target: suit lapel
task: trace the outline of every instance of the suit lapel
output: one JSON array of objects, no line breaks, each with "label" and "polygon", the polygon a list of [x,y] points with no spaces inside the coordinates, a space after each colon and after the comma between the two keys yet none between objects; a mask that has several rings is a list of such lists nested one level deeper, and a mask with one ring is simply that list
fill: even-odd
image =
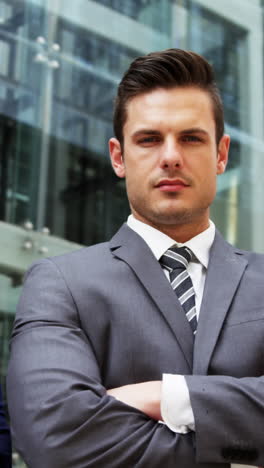
[{"label": "suit lapel", "polygon": [[111,240],[110,245],[113,255],[126,262],[132,269],[144,287],[148,292],[158,307],[176,338],[189,366],[192,371],[193,347],[193,335],[189,324],[182,308],[176,296],[164,274],[159,264],[144,240],[136,233],[124,224],[115,236]]},{"label": "suit lapel", "polygon": [[227,243],[217,231],[215,240],[211,250],[202,303],[200,313],[197,333],[196,335],[194,351],[194,362],[193,373],[203,375],[207,373],[211,357],[213,352],[227,313],[244,271],[247,265],[247,261],[240,252]]}]

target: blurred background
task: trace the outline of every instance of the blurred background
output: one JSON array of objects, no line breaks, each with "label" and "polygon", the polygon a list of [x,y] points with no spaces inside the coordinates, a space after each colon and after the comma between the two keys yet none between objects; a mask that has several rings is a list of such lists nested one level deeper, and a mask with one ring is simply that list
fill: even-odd
[{"label": "blurred background", "polygon": [[[116,178],[110,166],[107,143],[112,134],[112,117],[113,101],[120,78],[133,58],[139,55],[171,47],[190,49],[202,54],[212,63],[224,102],[226,129],[232,138],[229,168],[219,179],[217,196],[210,215],[226,239],[241,248],[264,252],[263,231],[264,224],[263,129],[263,63],[264,1],[258,0],[138,0],[0,0],[0,380],[4,390],[10,333],[24,272],[35,259],[67,252],[80,247],[109,239],[127,217],[129,210],[123,181]],[[14,453],[14,466],[24,467],[18,456]]]}]

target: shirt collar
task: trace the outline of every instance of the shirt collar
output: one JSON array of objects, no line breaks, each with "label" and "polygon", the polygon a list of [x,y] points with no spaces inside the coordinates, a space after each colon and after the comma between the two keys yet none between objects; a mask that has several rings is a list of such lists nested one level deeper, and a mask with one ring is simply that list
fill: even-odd
[{"label": "shirt collar", "polygon": [[[128,218],[127,225],[139,235],[140,235],[152,251],[158,261],[166,251],[175,244],[179,246],[184,245],[176,242],[168,236],[155,228],[138,220],[131,214]],[[209,226],[207,229],[183,244],[189,247],[198,261],[206,268],[208,267],[210,251],[215,235],[215,224],[210,219]]]}]

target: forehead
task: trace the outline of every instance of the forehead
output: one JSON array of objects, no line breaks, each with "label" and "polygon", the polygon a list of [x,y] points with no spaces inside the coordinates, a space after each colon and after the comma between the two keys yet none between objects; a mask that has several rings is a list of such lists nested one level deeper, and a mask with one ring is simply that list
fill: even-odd
[{"label": "forehead", "polygon": [[130,99],[127,105],[127,116],[124,128],[124,132],[128,132],[135,131],[142,126],[161,127],[170,125],[175,128],[180,127],[185,127],[199,126],[206,127],[208,131],[215,131],[215,126],[212,103],[210,95],[206,91],[193,87],[179,87],[169,89],[159,88],[147,93],[144,93]]}]

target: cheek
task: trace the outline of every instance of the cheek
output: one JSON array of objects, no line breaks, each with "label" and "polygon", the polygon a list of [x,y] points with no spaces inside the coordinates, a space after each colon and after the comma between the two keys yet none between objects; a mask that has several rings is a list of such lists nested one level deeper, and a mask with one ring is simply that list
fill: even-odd
[{"label": "cheek", "polygon": [[216,167],[211,165],[211,167],[204,168],[204,170],[200,170],[199,173],[196,178],[194,177],[195,184],[196,188],[200,194],[204,197],[208,197],[210,198],[215,196],[217,184]]},{"label": "cheek", "polygon": [[153,169],[149,161],[147,161],[141,157],[129,162],[129,163],[125,165],[126,177],[131,180],[134,180],[137,184],[142,183],[143,185],[144,181],[152,175]]},{"label": "cheek", "polygon": [[200,180],[202,180],[206,181],[210,184],[215,183],[217,174],[217,161],[212,160],[212,158],[211,158],[204,161],[201,161],[201,164],[195,169],[199,172],[199,176]]},{"label": "cheek", "polygon": [[126,186],[128,197],[135,196],[142,191],[143,183],[140,178],[140,174],[138,174],[134,171],[133,170],[131,171],[127,171],[126,174]]}]

